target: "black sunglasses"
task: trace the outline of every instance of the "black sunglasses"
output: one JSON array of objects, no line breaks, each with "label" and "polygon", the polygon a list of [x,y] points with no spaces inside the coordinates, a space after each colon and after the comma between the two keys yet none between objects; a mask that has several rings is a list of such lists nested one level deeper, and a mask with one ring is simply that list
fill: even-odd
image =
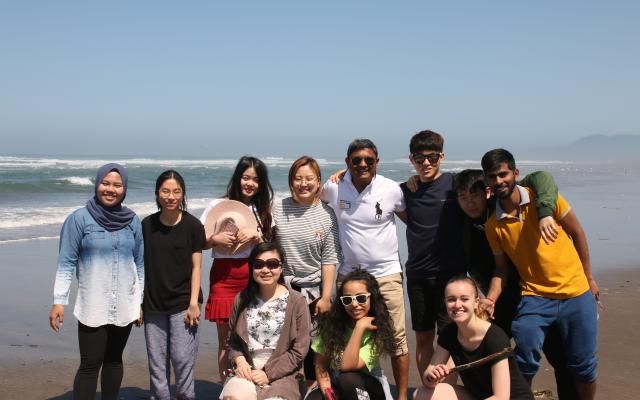
[{"label": "black sunglasses", "polygon": [[414,161],[418,164],[423,164],[425,160],[428,160],[430,164],[436,164],[440,158],[441,154],[442,153],[431,153],[424,155],[426,154],[416,153],[412,153],[412,157]]},{"label": "black sunglasses", "polygon": [[368,166],[372,166],[376,161],[374,157],[352,157],[351,159],[351,163],[356,166],[361,164],[361,163],[363,159]]},{"label": "black sunglasses", "polygon": [[279,260],[274,258],[266,260],[258,259],[254,260],[252,264],[252,267],[257,270],[262,269],[265,265],[269,270],[273,270],[279,268],[282,264],[283,263]]},{"label": "black sunglasses", "polygon": [[364,294],[360,294],[352,296],[347,295],[343,296],[340,297],[341,303],[345,306],[351,305],[353,301],[355,301],[359,304],[365,304],[371,295],[370,293],[366,293]]}]

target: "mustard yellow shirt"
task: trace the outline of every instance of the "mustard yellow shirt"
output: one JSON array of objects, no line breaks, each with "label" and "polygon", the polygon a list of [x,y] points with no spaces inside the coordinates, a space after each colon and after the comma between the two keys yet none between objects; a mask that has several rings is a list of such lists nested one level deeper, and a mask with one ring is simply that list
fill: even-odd
[{"label": "mustard yellow shirt", "polygon": [[[505,213],[497,202],[496,211],[486,223],[486,236],[494,254],[506,254],[514,264],[521,279],[522,295],[532,295],[555,299],[566,299],[576,297],[590,289],[579,257],[572,240],[560,224],[558,224],[558,236],[555,242],[546,244],[542,238],[538,226],[538,218],[533,191],[527,188],[517,186],[521,196],[518,215],[514,217]],[[559,193],[553,217],[558,221],[562,220],[571,209],[566,200]]]}]

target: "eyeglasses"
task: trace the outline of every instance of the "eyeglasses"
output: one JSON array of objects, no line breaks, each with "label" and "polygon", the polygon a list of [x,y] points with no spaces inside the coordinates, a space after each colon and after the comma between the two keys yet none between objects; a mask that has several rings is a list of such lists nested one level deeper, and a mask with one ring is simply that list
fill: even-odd
[{"label": "eyeglasses", "polygon": [[183,195],[183,191],[179,189],[174,190],[172,191],[169,189],[161,189],[159,192],[162,197],[168,197],[172,194],[173,194],[175,198],[180,197]]},{"label": "eyeglasses", "polygon": [[257,270],[262,269],[265,265],[269,270],[273,270],[279,268],[282,264],[283,263],[279,260],[274,258],[266,260],[258,259],[254,260],[252,264],[253,269]]},{"label": "eyeglasses", "polygon": [[428,160],[430,164],[436,164],[440,158],[442,153],[431,153],[424,155],[426,154],[416,153],[412,153],[412,157],[414,161],[418,164],[423,164],[425,160]]},{"label": "eyeglasses", "polygon": [[360,165],[363,160],[365,161],[365,162],[368,166],[372,166],[376,161],[377,160],[373,157],[352,157],[351,159],[351,163],[354,165]]},{"label": "eyeglasses", "polygon": [[457,195],[457,199],[459,203],[465,204],[470,203],[477,202],[481,201],[483,197],[483,193],[481,192],[473,192],[469,193],[458,193]]},{"label": "eyeglasses", "polygon": [[366,293],[364,294],[360,294],[352,296],[345,295],[340,297],[341,303],[345,306],[351,305],[355,300],[358,304],[365,304],[368,300],[371,295],[370,293]]},{"label": "eyeglasses", "polygon": [[305,177],[297,176],[293,179],[295,183],[300,184],[305,184],[303,183],[311,184],[315,183],[317,179],[315,176],[311,176]]}]

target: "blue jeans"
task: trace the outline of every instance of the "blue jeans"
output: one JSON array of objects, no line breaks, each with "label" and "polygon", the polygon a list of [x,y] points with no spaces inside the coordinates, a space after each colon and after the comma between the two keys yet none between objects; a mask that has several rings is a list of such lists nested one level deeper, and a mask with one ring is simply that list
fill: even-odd
[{"label": "blue jeans", "polygon": [[512,324],[512,331],[516,346],[515,352],[517,361],[524,377],[530,380],[534,377],[540,367],[541,349],[545,336],[550,326],[554,324],[559,328],[563,343],[567,361],[567,367],[576,381],[586,383],[594,382],[596,378],[597,360],[596,356],[598,335],[596,301],[589,290],[581,295],[574,298],[560,300],[545,298],[537,296],[523,296],[517,310],[517,315]]}]

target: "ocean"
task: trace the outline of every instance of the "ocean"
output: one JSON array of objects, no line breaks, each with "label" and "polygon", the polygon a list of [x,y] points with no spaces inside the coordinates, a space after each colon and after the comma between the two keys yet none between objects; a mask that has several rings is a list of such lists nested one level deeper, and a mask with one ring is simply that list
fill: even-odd
[{"label": "ocean", "polygon": [[[15,242],[57,238],[61,225],[68,214],[82,206],[93,193],[93,184],[97,168],[108,162],[119,162],[127,167],[129,174],[129,186],[125,203],[142,217],[156,211],[154,196],[155,179],[163,171],[169,168],[177,169],[184,177],[187,185],[188,210],[197,217],[212,199],[222,196],[237,160],[233,159],[207,159],[115,158],[0,156],[0,244]],[[537,170],[545,170],[553,174],[562,193],[573,207],[587,233],[593,258],[609,265],[635,262],[638,258],[632,249],[640,243],[640,232],[636,227],[640,214],[640,162],[590,162],[543,160],[526,160],[517,162],[522,175]],[[287,173],[293,160],[277,157],[267,157],[262,159],[267,164],[270,178],[276,197],[288,196]],[[383,160],[382,159],[377,172],[400,183],[414,172],[408,159]],[[468,168],[480,168],[479,160],[444,160],[443,170],[455,172]],[[324,180],[336,170],[345,167],[342,160],[319,159]],[[402,226],[399,230],[402,259],[406,254]]]},{"label": "ocean", "polygon": [[[0,156],[0,274],[0,302],[7,304],[0,336],[0,366],[48,365],[56,359],[77,360],[77,322],[72,314],[74,300],[67,306],[64,332],[55,335],[48,326],[48,316],[51,305],[53,284],[55,278],[58,235],[61,225],[68,214],[83,205],[93,194],[93,181],[97,168],[107,162],[116,161],[126,165],[130,175],[130,184],[125,204],[133,209],[142,217],[155,211],[154,190],[156,176],[169,167],[178,170],[186,179],[189,211],[198,217],[209,201],[222,195],[237,160],[223,159],[198,159],[108,158]],[[591,163],[545,160],[539,161],[519,161],[519,167],[523,173],[546,169],[555,177],[561,192],[569,201],[586,231],[591,251],[592,265],[596,277],[605,279],[609,270],[612,276],[629,268],[638,268],[637,248],[640,243],[640,231],[637,227],[640,214],[640,163]],[[288,196],[287,173],[293,160],[272,157],[263,159],[268,165],[271,182],[277,197]],[[407,159],[382,160],[379,173],[401,183],[414,172]],[[200,358],[212,364],[217,344],[214,324],[204,322],[201,326]],[[134,329],[125,352],[126,361],[137,360],[144,365],[146,358],[144,339],[141,329]],[[444,161],[443,170],[456,172],[466,168],[480,168],[477,160]],[[324,178],[345,165],[342,160],[319,160]],[[407,254],[404,225],[398,222],[399,257],[404,261]],[[211,261],[208,252],[203,258],[203,289],[206,295]],[[73,371],[69,370],[62,378],[71,382]],[[618,293],[617,288],[612,287],[604,293]],[[75,299],[76,284],[72,288],[71,299]]]}]

